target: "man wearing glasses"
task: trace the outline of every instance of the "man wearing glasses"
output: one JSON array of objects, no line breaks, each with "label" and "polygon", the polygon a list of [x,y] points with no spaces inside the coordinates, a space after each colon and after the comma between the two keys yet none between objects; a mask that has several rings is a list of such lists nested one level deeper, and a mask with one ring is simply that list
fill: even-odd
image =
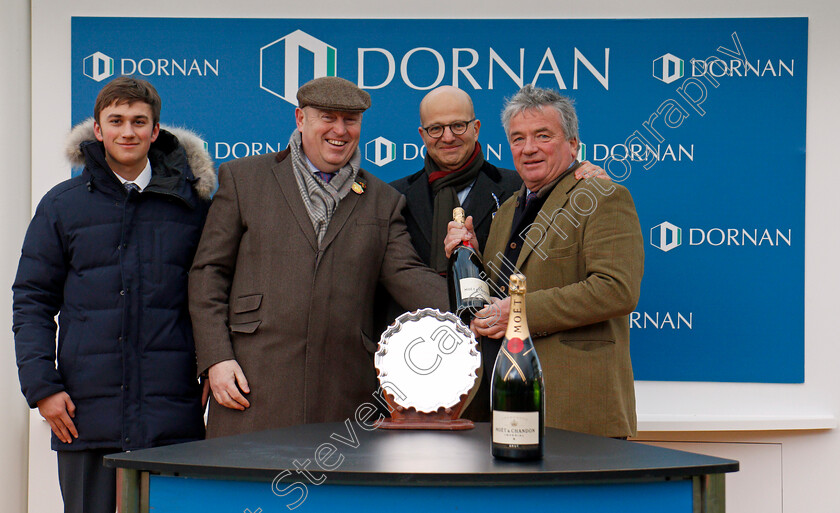
[{"label": "man wearing glasses", "polygon": [[[463,206],[480,243],[486,242],[493,215],[500,205],[520,188],[522,182],[517,173],[511,170],[498,168],[485,160],[478,138],[481,122],[476,118],[472,100],[466,92],[454,86],[441,86],[428,93],[420,103],[420,115],[421,125],[418,130],[426,148],[424,168],[416,173],[390,183],[407,198],[403,212],[412,243],[422,261],[442,275],[447,273],[448,261],[444,251],[443,242],[454,207]],[[485,393],[486,384],[479,392],[484,401],[474,400],[461,416],[476,421],[489,421],[489,392]],[[389,324],[402,311],[391,299],[384,324]]]},{"label": "man wearing glasses", "polygon": [[[407,200],[403,212],[412,243],[423,261],[442,275],[447,273],[448,261],[442,242],[446,236],[448,223],[452,220],[452,209],[461,205],[467,214],[466,227],[474,232],[480,248],[486,243],[494,213],[507,198],[519,191],[522,181],[515,171],[496,167],[485,160],[478,138],[482,122],[476,118],[472,100],[466,92],[454,86],[441,86],[428,93],[421,102],[419,108],[421,125],[418,130],[426,148],[424,168],[416,173],[391,183]],[[489,374],[482,380],[483,384],[462,416],[477,421],[489,421]],[[575,172],[578,179],[593,176],[606,177],[602,169],[585,161]],[[491,373],[496,354],[483,354],[485,373]],[[388,324],[400,313],[395,310],[395,303],[391,301]]]},{"label": "man wearing glasses", "polygon": [[424,169],[390,184],[407,197],[407,203],[403,212],[414,247],[424,262],[441,274],[447,273],[447,261],[442,242],[446,235],[447,225],[452,219],[452,209],[461,205],[471,220],[480,244],[486,241],[493,214],[502,202],[518,190],[522,182],[515,171],[498,168],[485,160],[478,138],[482,122],[476,118],[472,100],[466,92],[454,86],[443,86],[430,91],[419,105],[421,126],[418,131],[426,147]]}]

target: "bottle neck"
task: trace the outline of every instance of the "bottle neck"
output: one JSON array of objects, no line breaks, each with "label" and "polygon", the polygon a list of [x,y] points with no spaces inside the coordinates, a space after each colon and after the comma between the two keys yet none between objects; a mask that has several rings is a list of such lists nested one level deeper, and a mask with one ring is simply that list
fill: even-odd
[{"label": "bottle neck", "polygon": [[510,299],[510,307],[508,324],[505,337],[509,340],[516,338],[523,340],[530,338],[530,334],[527,322],[525,304],[525,294],[511,294]]},{"label": "bottle neck", "polygon": [[461,246],[469,248],[473,248],[472,244],[468,241],[462,241],[460,245]]}]

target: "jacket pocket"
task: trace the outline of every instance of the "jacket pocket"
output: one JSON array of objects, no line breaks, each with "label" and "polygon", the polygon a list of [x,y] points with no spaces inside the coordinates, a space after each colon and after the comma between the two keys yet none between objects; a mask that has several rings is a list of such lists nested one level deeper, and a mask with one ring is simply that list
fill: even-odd
[{"label": "jacket pocket", "polygon": [[368,353],[372,355],[377,351],[378,347],[378,342],[373,341],[369,336],[364,333],[364,331],[360,330],[361,339],[363,346]]},{"label": "jacket pocket", "polygon": [[153,253],[152,257],[153,259],[152,266],[153,272],[152,281],[159,284],[162,280],[164,263],[163,262],[162,237],[161,230],[155,230],[153,237]]},{"label": "jacket pocket", "polygon": [[242,296],[235,298],[232,305],[232,312],[236,314],[249,312],[257,310],[260,307],[263,294],[253,294],[255,295]]},{"label": "jacket pocket", "polygon": [[522,270],[529,279],[533,279],[535,283],[540,283],[539,288],[561,287],[584,280],[586,276],[585,271],[585,263],[580,254],[580,246],[577,242],[567,246],[544,248],[545,254],[545,260],[533,258],[540,255],[531,255]]},{"label": "jacket pocket", "polygon": [[232,333],[236,333],[251,334],[255,332],[262,322],[259,318],[259,314],[255,312],[260,308],[263,296],[262,294],[254,294],[250,295],[236,297],[231,304],[231,317],[229,326]]},{"label": "jacket pocket", "polygon": [[568,246],[562,247],[550,247],[545,249],[546,254],[548,259],[559,259],[568,258],[575,255],[579,254],[579,246],[577,242],[575,242]]},{"label": "jacket pocket", "polygon": [[79,335],[80,324],[84,322],[85,318],[80,314],[71,314],[62,311],[59,315],[59,330],[56,354],[58,369],[63,375],[72,369],[76,360],[79,347],[80,333]]},{"label": "jacket pocket", "polygon": [[373,225],[381,227],[386,227],[390,221],[388,219],[371,217],[372,218],[358,218],[356,223],[359,225]]},{"label": "jacket pocket", "polygon": [[567,339],[565,340],[561,340],[561,343],[574,350],[588,352],[609,351],[613,351],[616,343],[612,340],[571,340]]},{"label": "jacket pocket", "polygon": [[254,333],[261,323],[261,320],[254,321],[241,323],[230,323],[230,331],[236,333],[244,333],[249,334]]}]

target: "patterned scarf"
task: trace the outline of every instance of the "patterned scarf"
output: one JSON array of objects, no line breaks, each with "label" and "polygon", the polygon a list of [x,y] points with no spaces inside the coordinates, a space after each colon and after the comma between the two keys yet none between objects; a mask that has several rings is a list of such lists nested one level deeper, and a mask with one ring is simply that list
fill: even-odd
[{"label": "patterned scarf", "polygon": [[349,193],[358,173],[360,166],[360,153],[357,147],[349,162],[339,169],[328,184],[316,176],[309,166],[302,150],[301,133],[295,128],[290,139],[289,145],[291,153],[292,165],[301,196],[313,226],[319,245],[323,239],[339,201]]},{"label": "patterned scarf", "polygon": [[441,171],[439,167],[431,158],[427,152],[425,159],[425,171],[431,187],[434,199],[433,204],[432,241],[430,250],[430,266],[441,274],[445,274],[448,269],[448,261],[446,257],[443,242],[447,232],[448,223],[452,220],[452,211],[455,207],[462,206],[458,198],[457,193],[475,182],[485,162],[480,143],[476,142],[474,152],[468,161],[459,169],[452,171]]}]

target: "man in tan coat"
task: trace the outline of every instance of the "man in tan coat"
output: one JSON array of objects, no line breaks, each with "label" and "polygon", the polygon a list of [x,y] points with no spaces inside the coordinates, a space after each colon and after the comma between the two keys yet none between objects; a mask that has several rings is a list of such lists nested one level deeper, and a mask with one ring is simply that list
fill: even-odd
[{"label": "man in tan coat", "polygon": [[[502,205],[494,220],[483,256],[492,286],[499,297],[472,322],[475,333],[498,340],[504,336],[509,313],[508,276],[514,272],[523,272],[527,278],[527,320],[542,365],[546,390],[546,426],[612,437],[635,436],[636,424],[634,384],[629,349],[629,317],[638,302],[643,271],[643,240],[633,200],[625,187],[600,179],[576,180],[578,144],[577,116],[570,100],[554,91],[526,86],[508,101],[502,116],[517,171],[524,183],[522,190]],[[476,243],[470,218],[464,224],[450,223],[445,245],[448,254],[462,239]]]},{"label": "man in tan coat", "polygon": [[379,334],[373,332],[373,293],[379,282],[407,311],[428,306],[445,310],[448,306],[445,280],[423,265],[411,244],[402,214],[405,199],[395,190],[360,168],[358,145],[363,111],[370,106],[370,96],[352,83],[336,77],[324,77],[303,85],[297,95],[296,126],[287,149],[279,153],[249,157],[225,163],[219,169],[220,187],[214,198],[190,274],[190,311],[194,327],[199,371],[207,371],[213,395],[208,418],[208,438],[299,424],[353,419],[356,411],[377,389],[373,358]]}]

